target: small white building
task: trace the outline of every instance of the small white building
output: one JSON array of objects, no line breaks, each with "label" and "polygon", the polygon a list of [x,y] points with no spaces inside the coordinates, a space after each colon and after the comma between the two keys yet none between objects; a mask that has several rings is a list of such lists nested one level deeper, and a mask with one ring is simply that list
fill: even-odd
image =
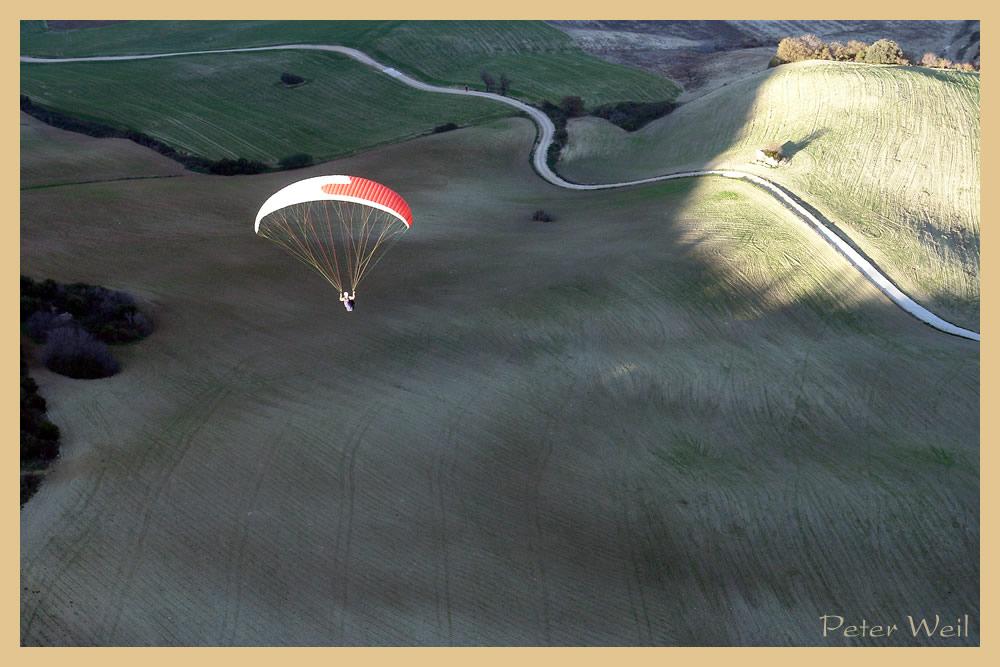
[{"label": "small white building", "polygon": [[787,163],[787,159],[774,154],[770,154],[763,149],[758,149],[756,153],[756,162],[763,164],[770,167],[775,168]]}]

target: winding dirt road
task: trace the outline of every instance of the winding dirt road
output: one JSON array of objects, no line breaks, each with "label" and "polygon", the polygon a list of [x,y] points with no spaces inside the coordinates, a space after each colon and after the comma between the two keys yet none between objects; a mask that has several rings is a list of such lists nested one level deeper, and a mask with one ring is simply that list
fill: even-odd
[{"label": "winding dirt road", "polygon": [[543,112],[520,101],[496,94],[435,86],[417,80],[390,67],[385,66],[359,50],[337,45],[291,44],[285,45],[139,55],[85,57],[73,58],[40,58],[20,56],[21,63],[56,63],[131,60],[179,56],[271,50],[315,50],[341,53],[417,89],[431,92],[480,97],[510,105],[527,114],[538,125],[539,131],[532,159],[533,167],[545,180],[559,187],[576,190],[589,190],[618,188],[666,180],[702,176],[717,176],[750,182],[767,191],[828,242],[893,302],[919,320],[943,332],[976,341],[980,341],[980,333],[956,326],[932,313],[901,291],[861,253],[833,231],[833,224],[809,212],[785,189],[771,181],[749,173],[732,170],[714,170],[681,172],[632,181],[602,184],[579,184],[566,181],[550,169],[546,162],[547,153],[555,132],[554,124]]}]

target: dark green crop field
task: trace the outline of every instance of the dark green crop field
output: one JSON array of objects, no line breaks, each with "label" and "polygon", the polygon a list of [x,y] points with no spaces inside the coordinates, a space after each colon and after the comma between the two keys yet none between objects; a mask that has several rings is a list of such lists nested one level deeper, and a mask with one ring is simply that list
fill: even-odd
[{"label": "dark green crop field", "polygon": [[497,79],[505,72],[511,81],[509,95],[536,104],[546,98],[556,101],[567,95],[580,95],[591,105],[630,100],[645,101],[673,99],[680,90],[674,83],[646,71],[609,63],[584,53],[563,32],[537,21],[276,21],[270,22],[134,21],[92,29],[62,33],[44,30],[38,22],[21,23],[21,54],[42,57],[74,57],[104,55],[129,55],[290,44],[333,44],[360,48],[373,57],[429,83],[457,86],[481,86],[480,73],[484,68]]}]

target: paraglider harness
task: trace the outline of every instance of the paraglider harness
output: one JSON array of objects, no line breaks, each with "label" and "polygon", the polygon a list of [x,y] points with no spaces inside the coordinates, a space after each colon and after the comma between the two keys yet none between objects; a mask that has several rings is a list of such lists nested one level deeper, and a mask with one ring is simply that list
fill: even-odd
[{"label": "paraglider harness", "polygon": [[344,303],[345,307],[348,312],[354,312],[354,304],[353,293],[349,298],[346,291],[340,296],[340,301]]}]

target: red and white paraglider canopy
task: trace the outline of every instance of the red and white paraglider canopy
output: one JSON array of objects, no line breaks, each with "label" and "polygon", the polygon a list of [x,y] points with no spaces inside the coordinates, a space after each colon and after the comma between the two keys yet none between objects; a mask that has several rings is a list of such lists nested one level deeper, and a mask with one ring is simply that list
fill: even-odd
[{"label": "red and white paraglider canopy", "polygon": [[317,272],[340,292],[353,291],[369,271],[378,263],[388,250],[412,225],[413,217],[409,206],[396,192],[372,180],[346,175],[329,175],[304,179],[286,186],[269,197],[258,211],[254,225],[255,233],[275,243]]},{"label": "red and white paraglider canopy", "polygon": [[256,217],[255,224],[255,232],[259,231],[260,221],[266,216],[283,208],[312,201],[335,200],[358,203],[385,211],[397,218],[409,228],[412,224],[412,214],[409,207],[400,195],[381,184],[364,178],[344,175],[332,175],[309,178],[293,183],[276,192],[264,202]]}]

